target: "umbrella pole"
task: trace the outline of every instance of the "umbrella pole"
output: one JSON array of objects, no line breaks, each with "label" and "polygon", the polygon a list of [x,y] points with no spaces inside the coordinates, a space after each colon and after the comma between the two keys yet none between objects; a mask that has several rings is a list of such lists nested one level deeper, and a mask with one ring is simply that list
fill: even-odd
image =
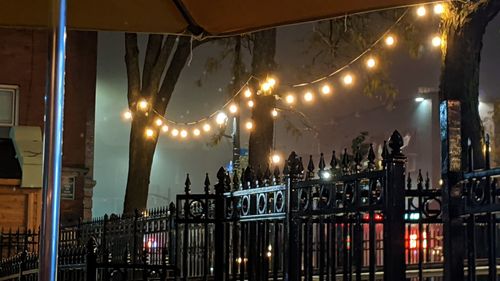
[{"label": "umbrella pole", "polygon": [[49,59],[50,65],[49,69],[50,73],[45,99],[43,169],[43,189],[42,222],[40,241],[39,276],[39,281],[55,281],[57,278],[57,272],[60,204],[62,157],[63,121],[64,109],[64,85],[65,63],[66,35],[66,0],[51,0],[50,44]]}]

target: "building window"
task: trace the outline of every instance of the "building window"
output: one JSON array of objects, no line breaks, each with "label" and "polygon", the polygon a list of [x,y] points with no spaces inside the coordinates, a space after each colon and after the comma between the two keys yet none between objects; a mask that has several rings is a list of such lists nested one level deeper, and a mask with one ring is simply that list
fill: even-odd
[{"label": "building window", "polygon": [[12,85],[0,85],[0,137],[7,137],[10,127],[18,125],[18,110],[19,96],[18,98],[19,91],[19,87]]}]

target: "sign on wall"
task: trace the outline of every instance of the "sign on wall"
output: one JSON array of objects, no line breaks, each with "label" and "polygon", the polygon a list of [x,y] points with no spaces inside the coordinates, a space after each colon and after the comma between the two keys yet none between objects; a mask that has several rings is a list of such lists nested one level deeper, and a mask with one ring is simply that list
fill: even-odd
[{"label": "sign on wall", "polygon": [[76,177],[72,176],[64,176],[62,177],[61,194],[61,199],[64,200],[75,200],[75,185]]}]

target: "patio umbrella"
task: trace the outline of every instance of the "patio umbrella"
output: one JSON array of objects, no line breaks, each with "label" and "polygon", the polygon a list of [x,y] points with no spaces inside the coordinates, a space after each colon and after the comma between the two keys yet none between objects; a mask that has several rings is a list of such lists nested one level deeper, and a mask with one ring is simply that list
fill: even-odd
[{"label": "patio umbrella", "polygon": [[[273,27],[342,16],[356,13],[401,6],[412,5],[431,1],[425,0],[285,0],[144,0],[68,0],[67,19],[67,28],[81,30],[96,30],[119,31],[150,33],[188,34],[214,36],[238,34]],[[0,20],[0,26],[7,27],[27,27],[43,28],[49,26],[50,20],[48,13],[51,0],[4,0],[0,2],[0,11],[3,11]]]}]

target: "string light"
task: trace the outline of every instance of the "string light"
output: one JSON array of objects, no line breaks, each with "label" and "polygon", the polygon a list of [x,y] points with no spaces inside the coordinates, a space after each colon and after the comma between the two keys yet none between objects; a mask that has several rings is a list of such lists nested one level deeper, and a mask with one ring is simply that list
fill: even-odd
[{"label": "string light", "polygon": [[155,124],[159,127],[163,125],[163,122],[161,118],[157,118],[155,121]]},{"label": "string light", "polygon": [[271,77],[270,76],[267,80],[267,83],[272,87],[274,87],[276,84],[276,79],[275,79]]},{"label": "string light", "polygon": [[443,4],[439,3],[434,5],[434,9],[433,9],[435,14],[438,15],[442,14],[442,12],[443,14],[445,9]]},{"label": "string light", "polygon": [[216,119],[215,119],[217,124],[219,125],[223,125],[226,121],[227,119],[227,115],[223,112],[219,112],[216,117]]},{"label": "string light", "polygon": [[436,36],[432,38],[431,42],[434,47],[438,47],[441,46],[442,42],[442,40],[440,36]]},{"label": "string light", "polygon": [[168,132],[169,128],[167,125],[163,125],[162,127],[162,131],[164,132]]},{"label": "string light", "polygon": [[127,111],[124,111],[122,115],[125,120],[129,120],[132,119],[132,114],[129,110],[125,110]]},{"label": "string light", "polygon": [[232,114],[236,114],[238,110],[238,108],[236,104],[231,104],[229,108],[229,110]]},{"label": "string light", "polygon": [[252,95],[252,91],[248,88],[247,88],[244,93],[244,95],[246,98],[250,98]]},{"label": "string light", "polygon": [[323,95],[327,95],[331,93],[331,89],[329,85],[324,85],[321,89],[321,91]]},{"label": "string light", "polygon": [[252,130],[254,127],[254,125],[252,121],[247,121],[245,125],[246,129],[248,130]]},{"label": "string light", "polygon": [[188,136],[188,132],[187,131],[183,129],[180,133],[181,138],[186,138]]},{"label": "string light", "polygon": [[267,92],[270,91],[272,86],[267,81],[261,84],[261,89],[263,92]]},{"label": "string light", "polygon": [[202,128],[204,130],[202,131],[208,132],[212,129],[211,128],[210,124],[206,123],[205,123]]},{"label": "string light", "polygon": [[138,105],[139,109],[140,109],[144,111],[148,109],[148,102],[144,99],[143,99],[139,101]]},{"label": "string light", "polygon": [[154,131],[152,129],[148,128],[147,127],[145,133],[148,138],[150,138],[154,136]]},{"label": "string light", "polygon": [[171,133],[171,134],[173,137],[177,137],[179,134],[179,130],[177,129],[173,129]]},{"label": "string light", "polygon": [[278,115],[278,111],[274,108],[271,112],[272,117],[277,117]]},{"label": "string light", "polygon": [[388,46],[393,46],[395,43],[395,39],[393,35],[388,35],[385,39],[385,44]]},{"label": "string light", "polygon": [[376,65],[376,61],[373,57],[369,57],[371,58],[368,58],[366,62],[366,66],[370,69],[374,68]]},{"label": "string light", "polygon": [[422,17],[424,17],[426,15],[427,11],[425,7],[423,6],[421,6],[417,8],[416,12],[417,16]]},{"label": "string light", "polygon": [[196,127],[193,131],[193,135],[195,136],[199,136],[201,133],[201,131],[197,128]]},{"label": "string light", "polygon": [[342,80],[345,85],[348,86],[352,85],[354,80],[353,76],[351,74],[347,74],[343,76]]},{"label": "string light", "polygon": [[273,164],[279,164],[281,162],[281,158],[279,154],[276,153],[272,155],[271,160]]},{"label": "string light", "polygon": [[295,101],[295,96],[291,94],[288,94],[285,98],[286,103],[289,104],[293,104]]},{"label": "string light", "polygon": [[247,104],[249,108],[253,108],[255,104],[253,100],[249,100]]},{"label": "string light", "polygon": [[312,93],[310,92],[306,92],[304,95],[304,99],[306,102],[310,102],[312,101],[314,97]]}]

